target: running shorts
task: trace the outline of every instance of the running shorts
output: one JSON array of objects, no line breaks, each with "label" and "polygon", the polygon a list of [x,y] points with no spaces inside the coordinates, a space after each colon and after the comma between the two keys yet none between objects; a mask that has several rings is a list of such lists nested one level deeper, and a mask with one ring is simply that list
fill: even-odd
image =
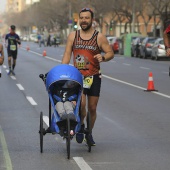
[{"label": "running shorts", "polygon": [[14,51],[8,50],[7,49],[8,57],[12,57],[13,59],[17,59],[17,50]]},{"label": "running shorts", "polygon": [[101,74],[95,74],[97,75],[93,75],[93,82],[90,88],[89,89],[87,88],[83,88],[83,94],[90,96],[95,96],[99,97],[100,96],[101,82]]}]

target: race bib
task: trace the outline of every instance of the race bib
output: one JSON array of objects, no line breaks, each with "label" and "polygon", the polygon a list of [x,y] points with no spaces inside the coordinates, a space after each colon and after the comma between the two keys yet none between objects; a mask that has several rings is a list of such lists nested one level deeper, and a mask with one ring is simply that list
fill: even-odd
[{"label": "race bib", "polygon": [[93,76],[88,76],[90,77],[85,77],[83,81],[83,88],[91,89],[90,88],[93,82]]},{"label": "race bib", "polygon": [[10,49],[11,51],[15,51],[16,49],[16,45],[10,45]]}]

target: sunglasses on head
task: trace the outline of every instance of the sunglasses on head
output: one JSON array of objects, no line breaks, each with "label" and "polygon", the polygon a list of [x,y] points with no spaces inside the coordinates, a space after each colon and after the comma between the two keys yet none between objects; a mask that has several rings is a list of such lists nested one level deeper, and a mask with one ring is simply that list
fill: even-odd
[{"label": "sunglasses on head", "polygon": [[83,10],[82,8],[80,12],[85,11],[89,11],[93,13],[93,11],[89,8],[83,8]]}]

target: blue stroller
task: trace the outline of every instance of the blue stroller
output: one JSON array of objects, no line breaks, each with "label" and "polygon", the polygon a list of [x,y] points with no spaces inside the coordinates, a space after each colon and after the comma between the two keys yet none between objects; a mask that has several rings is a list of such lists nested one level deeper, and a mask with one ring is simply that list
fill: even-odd
[{"label": "blue stroller", "polygon": [[[69,160],[70,156],[70,142],[73,138],[76,133],[78,133],[81,127],[81,115],[80,111],[81,97],[83,86],[83,82],[81,73],[74,67],[66,64],[63,64],[56,66],[53,68],[46,74],[45,75],[41,74],[38,76],[44,81],[49,97],[49,126],[47,129],[43,128],[43,114],[41,111],[40,116],[40,127],[39,131],[40,137],[40,151],[42,154],[43,150],[43,136],[47,133],[58,134],[65,139],[66,139],[67,157]],[[55,106],[58,102],[65,102],[67,101],[71,101],[69,102],[75,101],[76,103],[76,107],[75,105],[74,112],[75,120],[72,120],[69,115],[70,114],[66,114],[65,113],[66,117],[63,121],[60,116]],[[90,113],[87,113],[87,128],[84,129],[84,133],[85,133],[87,137],[87,142],[88,150],[90,153],[91,149],[91,145],[89,139],[88,141],[88,137],[91,133]],[[74,82],[74,86],[70,88],[68,87],[64,87],[64,84],[68,81]],[[53,113],[52,115],[51,109],[51,105],[53,109]]]}]

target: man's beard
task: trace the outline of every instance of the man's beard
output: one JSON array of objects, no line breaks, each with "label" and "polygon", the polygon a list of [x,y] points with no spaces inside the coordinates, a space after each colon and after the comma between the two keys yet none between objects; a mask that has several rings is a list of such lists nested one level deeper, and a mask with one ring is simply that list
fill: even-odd
[{"label": "man's beard", "polygon": [[[89,23],[81,23],[81,25],[80,26],[83,31],[86,31],[90,29],[92,25],[92,21],[91,23],[88,24]],[[85,27],[84,29],[82,26],[83,24],[87,24],[86,29]]]}]

